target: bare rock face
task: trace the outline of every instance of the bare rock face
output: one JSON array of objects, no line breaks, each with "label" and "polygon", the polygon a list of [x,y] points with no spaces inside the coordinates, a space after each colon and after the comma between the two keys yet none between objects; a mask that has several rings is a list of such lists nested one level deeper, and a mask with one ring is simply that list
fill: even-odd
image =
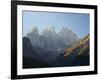
[{"label": "bare rock face", "polygon": [[67,47],[69,47],[73,45],[75,42],[76,44],[76,42],[78,39],[77,35],[73,32],[70,30],[66,28],[62,28],[62,30],[58,33],[56,33],[55,28],[51,26],[49,26],[45,29],[44,29],[42,33],[40,35],[38,30],[37,27],[33,27],[32,31],[27,34],[27,37],[30,39],[33,46],[36,47],[42,48],[47,50],[51,50],[55,51],[60,50],[62,51],[63,50]]},{"label": "bare rock face", "polygon": [[63,28],[58,32],[56,32],[55,28],[53,26],[49,26],[40,33],[39,32],[37,27],[33,27],[33,29],[24,37],[23,38],[23,63],[24,67],[22,68],[32,68],[47,67],[70,66],[74,66],[89,65],[89,42],[90,38],[89,35],[88,35],[82,39],[79,40],[77,36],[73,31],[68,29],[69,28]]},{"label": "bare rock face", "polygon": [[60,30],[57,34],[54,27],[52,26],[48,26],[47,28],[42,31],[42,33],[39,33],[38,29],[37,27],[33,27],[33,29],[25,36],[28,38],[29,38],[34,50],[36,50],[37,54],[41,57],[44,62],[52,64],[51,63],[61,54],[63,54],[65,49],[70,47],[77,42],[78,38],[76,34],[72,31],[67,28],[62,28],[61,31]]}]

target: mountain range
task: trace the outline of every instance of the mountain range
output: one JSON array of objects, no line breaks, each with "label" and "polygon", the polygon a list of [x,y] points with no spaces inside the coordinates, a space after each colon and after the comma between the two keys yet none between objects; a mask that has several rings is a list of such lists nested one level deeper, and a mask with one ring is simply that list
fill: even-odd
[{"label": "mountain range", "polygon": [[51,51],[62,51],[68,47],[72,46],[73,44],[77,42],[78,38],[76,34],[71,30],[67,29],[69,28],[64,28],[64,27],[60,30],[62,31],[57,32],[59,33],[56,32],[54,27],[50,26],[45,29],[40,33],[39,32],[37,27],[33,27],[33,29],[29,32],[27,32],[29,33],[25,36],[29,38],[32,44],[32,46],[44,49],[48,51],[48,50]]},{"label": "mountain range", "polygon": [[[56,32],[54,28],[55,27],[49,27],[43,30],[44,31],[40,34],[37,27],[33,27],[33,28],[27,35],[23,37],[23,68],[33,68],[50,67],[54,67],[67,66],[84,65],[88,65],[89,63],[89,35],[88,35],[82,39],[79,40],[76,34],[72,31],[66,28],[62,28],[62,30],[57,33]],[[85,61],[84,59],[85,57]]]}]

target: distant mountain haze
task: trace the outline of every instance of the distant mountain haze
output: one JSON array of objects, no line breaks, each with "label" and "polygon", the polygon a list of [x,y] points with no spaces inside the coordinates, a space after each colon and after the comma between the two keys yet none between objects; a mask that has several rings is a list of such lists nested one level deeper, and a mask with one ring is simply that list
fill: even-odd
[{"label": "distant mountain haze", "polygon": [[56,32],[54,27],[49,25],[48,27],[44,29],[40,34],[38,30],[38,29],[35,25],[31,31],[29,31],[27,35],[23,37],[23,68],[33,68],[48,67],[52,67],[69,66],[76,66],[85,65],[89,65],[89,35],[88,35],[82,39],[78,39],[77,35],[71,30],[67,29],[69,28],[64,28],[64,27],[58,32]]},{"label": "distant mountain haze", "polygon": [[27,36],[30,40],[32,44],[34,47],[43,48],[43,49],[55,51],[60,50],[62,51],[63,50],[67,47],[69,47],[73,45],[73,44],[77,42],[78,38],[76,34],[72,31],[66,28],[62,28],[60,32],[56,33],[55,28],[51,26],[49,26],[45,29],[44,29],[42,33],[39,33],[38,28],[37,27],[33,27],[32,31],[30,31],[27,35]]}]

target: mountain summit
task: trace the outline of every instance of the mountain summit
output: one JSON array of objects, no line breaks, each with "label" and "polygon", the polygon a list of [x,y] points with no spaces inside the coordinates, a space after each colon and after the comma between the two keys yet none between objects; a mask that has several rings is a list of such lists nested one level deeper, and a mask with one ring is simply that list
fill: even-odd
[{"label": "mountain summit", "polygon": [[35,47],[42,48],[47,50],[51,50],[55,51],[60,50],[62,51],[63,50],[67,47],[69,47],[73,45],[73,44],[77,42],[78,38],[76,34],[71,30],[67,29],[69,28],[64,28],[64,27],[60,30],[62,31],[60,31],[57,33],[56,34],[55,28],[49,25],[50,26],[46,27],[46,30],[45,28],[41,34],[40,35],[37,27],[33,27],[32,31],[27,34],[27,36],[30,40],[33,46]]},{"label": "mountain summit", "polygon": [[61,54],[63,54],[65,49],[70,47],[77,42],[78,38],[76,34],[71,30],[70,30],[67,28],[62,28],[61,31],[60,30],[57,34],[54,27],[50,26],[49,26],[45,29],[44,29],[42,33],[39,33],[38,29],[37,27],[33,27],[32,31],[29,32],[26,37],[29,39],[32,45],[33,49],[35,49],[37,54],[38,54],[45,63],[50,63],[50,64]]},{"label": "mountain summit", "polygon": [[56,33],[55,28],[51,26],[48,26],[47,28],[42,31],[42,33],[39,33],[39,31],[37,27],[33,27],[33,29],[26,35],[28,36],[23,37],[23,68],[33,68],[50,67],[58,67],[62,66],[60,67],[69,66],[80,66],[89,65],[89,59],[90,61],[89,56],[90,56],[89,49],[89,43],[90,39],[89,35],[85,36],[84,38],[79,40],[77,36],[73,31],[63,27],[58,33]]}]

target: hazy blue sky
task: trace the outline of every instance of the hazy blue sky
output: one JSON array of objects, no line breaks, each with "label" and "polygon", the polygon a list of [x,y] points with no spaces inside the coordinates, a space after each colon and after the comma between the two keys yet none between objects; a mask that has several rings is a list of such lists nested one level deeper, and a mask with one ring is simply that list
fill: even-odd
[{"label": "hazy blue sky", "polygon": [[54,26],[52,27],[55,27],[56,32],[59,32],[60,31],[62,27],[67,27],[67,28],[72,30],[73,32],[77,34],[79,38],[83,37],[89,33],[89,14],[75,13],[61,13],[57,12],[59,13],[47,12],[41,12],[27,11],[23,11],[23,35],[24,35],[29,32],[32,28],[33,26],[37,26],[39,30],[39,32],[42,32],[44,28],[45,29],[48,25]]}]

